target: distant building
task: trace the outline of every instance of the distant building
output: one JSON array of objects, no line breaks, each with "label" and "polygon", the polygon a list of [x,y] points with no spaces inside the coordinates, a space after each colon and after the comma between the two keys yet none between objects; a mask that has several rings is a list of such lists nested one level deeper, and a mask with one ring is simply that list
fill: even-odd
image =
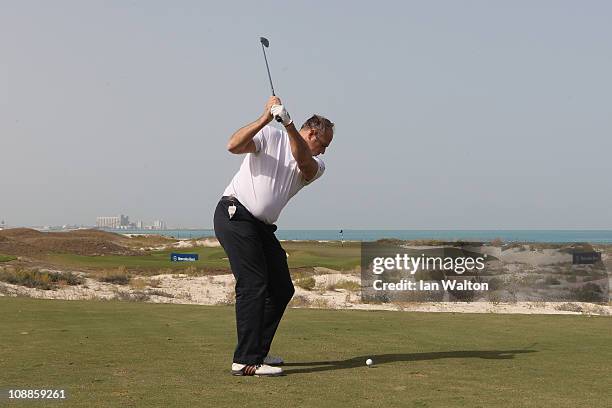
[{"label": "distant building", "polygon": [[162,220],[155,220],[153,223],[153,229],[160,230],[166,230],[166,223]]},{"label": "distant building", "polygon": [[117,229],[120,227],[121,223],[121,218],[116,216],[112,217],[97,217],[96,222],[96,227],[101,228],[108,228]]},{"label": "distant building", "polygon": [[5,229],[6,225],[4,220],[3,220],[1,221],[0,222],[0,230],[1,230]]},{"label": "distant building", "polygon": [[129,216],[121,215],[120,216],[120,226],[123,227],[128,227],[129,225]]},{"label": "distant building", "polygon": [[144,229],[144,225],[143,221],[139,221],[136,223],[136,227],[139,229]]}]

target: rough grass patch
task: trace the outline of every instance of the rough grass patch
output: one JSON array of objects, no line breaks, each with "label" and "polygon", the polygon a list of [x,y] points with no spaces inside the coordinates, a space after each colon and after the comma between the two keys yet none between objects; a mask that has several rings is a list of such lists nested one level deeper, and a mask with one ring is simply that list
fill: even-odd
[{"label": "rough grass patch", "polygon": [[149,282],[149,286],[152,288],[159,288],[161,285],[161,280],[159,279],[150,279]]},{"label": "rough grass patch", "polygon": [[148,285],[146,280],[141,278],[131,278],[129,282],[129,286],[134,289],[140,290],[145,289]]},{"label": "rough grass patch", "polygon": [[356,292],[361,290],[361,285],[357,282],[343,279],[327,286],[327,290],[331,290],[331,291],[339,289],[343,289],[349,291]]},{"label": "rough grass patch", "polygon": [[0,255],[0,262],[9,262],[17,259],[17,257],[8,255]]},{"label": "rough grass patch", "polygon": [[322,309],[326,309],[330,308],[330,306],[328,300],[323,298],[315,298],[311,303],[311,307],[314,308]]},{"label": "rough grass patch", "polygon": [[83,283],[84,279],[71,272],[62,273],[60,272],[42,272],[37,269],[26,269],[18,267],[14,269],[6,269],[0,270],[0,280],[12,284],[33,288],[48,290],[54,289],[61,285],[63,286],[68,285],[76,286]]},{"label": "rough grass patch", "polygon": [[487,293],[487,295],[488,301],[492,304],[497,306],[498,305],[503,302],[503,298],[498,291],[491,291]]},{"label": "rough grass patch", "polygon": [[127,285],[130,281],[131,277],[126,268],[124,267],[120,267],[112,270],[105,270],[98,272],[95,276],[98,281],[102,282],[115,284],[122,285]]},{"label": "rough grass patch", "polygon": [[136,291],[132,293],[128,291],[117,291],[114,297],[115,300],[134,302],[141,302],[147,301],[151,298],[147,293],[140,291]]},{"label": "rough grass patch", "polygon": [[602,288],[598,285],[593,283],[588,283],[578,288],[573,289],[572,293],[576,300],[584,302],[599,303],[606,301],[606,296],[603,292]]},{"label": "rough grass patch", "polygon": [[61,283],[65,285],[76,286],[84,283],[84,279],[80,276],[71,272],[49,272],[50,281],[53,282]]},{"label": "rough grass patch", "polygon": [[305,296],[301,295],[294,295],[289,304],[289,307],[309,307],[311,303],[309,299]]},{"label": "rough grass patch", "polygon": [[297,280],[313,276],[315,274],[313,269],[311,268],[299,268],[295,269],[291,269],[291,276],[294,281]]},{"label": "rough grass patch", "polygon": [[582,306],[574,303],[564,303],[562,304],[554,307],[556,311],[557,310],[561,311],[578,312],[583,312],[583,309],[584,310]]},{"label": "rough grass patch", "polygon": [[199,276],[199,272],[197,268],[193,266],[189,266],[181,273],[183,273],[189,276]]},{"label": "rough grass patch", "polygon": [[316,280],[312,277],[305,277],[307,278],[302,278],[295,281],[295,285],[305,290],[309,291],[313,290],[316,284]]},{"label": "rough grass patch", "polygon": [[157,296],[169,298],[175,298],[175,295],[163,291],[158,289],[152,289],[147,292],[148,295],[153,296]]}]

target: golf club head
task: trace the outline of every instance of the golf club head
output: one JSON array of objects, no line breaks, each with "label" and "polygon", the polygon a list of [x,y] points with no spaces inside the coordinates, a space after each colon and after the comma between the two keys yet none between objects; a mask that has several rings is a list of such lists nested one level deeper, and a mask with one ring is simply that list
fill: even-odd
[{"label": "golf club head", "polygon": [[261,44],[267,48],[269,47],[269,41],[264,37],[260,37],[260,40]]}]

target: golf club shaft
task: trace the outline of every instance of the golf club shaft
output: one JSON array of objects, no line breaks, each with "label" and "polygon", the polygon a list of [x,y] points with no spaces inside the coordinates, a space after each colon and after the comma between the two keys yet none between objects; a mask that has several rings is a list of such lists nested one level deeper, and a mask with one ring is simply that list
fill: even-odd
[{"label": "golf club shaft", "polygon": [[[265,50],[265,47],[269,46],[269,42],[265,38],[261,37],[260,40],[262,45],[262,49],[264,56],[267,71],[271,88],[272,94],[272,96],[275,96],[275,93],[272,81],[268,62]],[[282,123],[282,120],[280,116],[275,116],[275,120],[280,123]]]},{"label": "golf club shaft", "polygon": [[265,62],[271,88],[272,94],[272,96],[275,96],[275,93],[272,81],[268,63],[265,50],[263,43],[262,44],[262,49],[264,56]]}]

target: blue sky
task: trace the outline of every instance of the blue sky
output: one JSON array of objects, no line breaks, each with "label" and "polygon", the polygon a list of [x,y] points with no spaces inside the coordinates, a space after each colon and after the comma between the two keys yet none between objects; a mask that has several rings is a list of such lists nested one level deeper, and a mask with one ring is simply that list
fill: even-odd
[{"label": "blue sky", "polygon": [[308,2],[3,1],[0,17],[0,134],[0,217],[10,225],[94,224],[96,215],[129,214],[132,220],[164,219],[169,225],[211,227],[215,204],[243,159],[224,150],[230,133],[260,115],[270,91],[258,37],[270,38],[269,57],[275,88],[297,123],[316,112],[327,116],[338,125],[335,140],[324,156],[327,174],[293,198],[277,223],[282,228],[612,228],[612,103],[612,3],[603,1],[554,1]]}]

